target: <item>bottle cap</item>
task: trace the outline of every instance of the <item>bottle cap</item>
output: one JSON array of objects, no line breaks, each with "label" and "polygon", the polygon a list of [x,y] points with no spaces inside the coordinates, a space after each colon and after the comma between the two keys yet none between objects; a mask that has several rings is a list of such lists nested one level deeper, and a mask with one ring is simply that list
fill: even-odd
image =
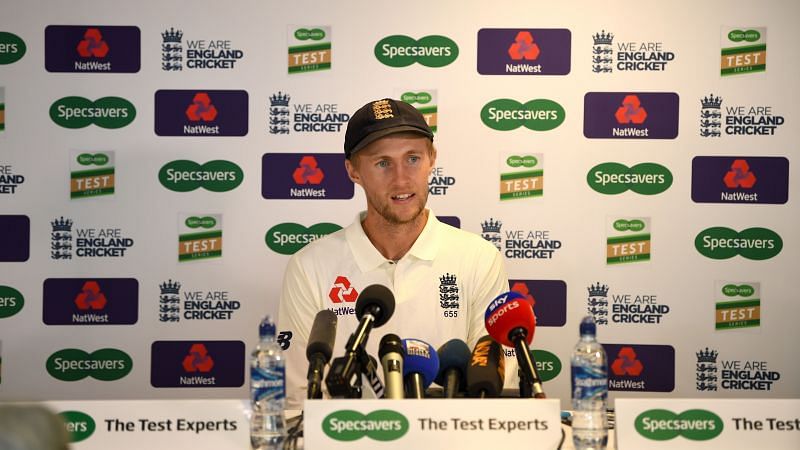
[{"label": "bottle cap", "polygon": [[276,327],[274,323],[268,314],[261,322],[259,326],[259,333],[260,337],[271,336],[275,337],[276,331]]},{"label": "bottle cap", "polygon": [[596,325],[594,321],[592,316],[587,316],[583,318],[580,324],[580,336],[589,335],[596,336]]}]

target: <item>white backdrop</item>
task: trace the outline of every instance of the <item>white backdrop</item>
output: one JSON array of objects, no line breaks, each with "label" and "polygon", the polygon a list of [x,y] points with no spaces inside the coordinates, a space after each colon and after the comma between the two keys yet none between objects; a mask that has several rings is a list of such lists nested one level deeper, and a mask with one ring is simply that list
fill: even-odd
[{"label": "white backdrop", "polygon": [[[569,398],[569,355],[588,304],[587,288],[597,282],[608,286],[610,295],[653,296],[670,310],[658,324],[611,324],[599,327],[600,342],[629,345],[654,344],[674,347],[674,392],[611,393],[616,396],[798,397],[800,368],[794,347],[800,336],[794,321],[800,309],[794,300],[799,213],[796,201],[797,108],[795,32],[799,9],[795,2],[708,1],[676,6],[654,1],[534,4],[520,1],[482,2],[308,2],[244,1],[225,3],[202,0],[193,2],[29,2],[3,8],[0,30],[19,36],[28,48],[21,61],[0,66],[0,87],[4,88],[5,130],[0,131],[0,164],[25,177],[13,194],[0,194],[0,214],[30,217],[30,258],[23,262],[0,262],[0,286],[11,286],[24,296],[24,308],[0,321],[0,400],[62,399],[247,397],[247,377],[240,388],[158,388],[151,386],[153,367],[152,344],[157,341],[243,341],[248,351],[256,344],[258,320],[266,313],[275,313],[287,255],[275,253],[265,243],[265,232],[278,224],[293,222],[307,227],[324,222],[346,226],[366,203],[358,187],[350,200],[277,200],[261,197],[262,158],[265,153],[341,153],[344,131],[268,133],[270,97],[279,92],[291,95],[290,108],[300,104],[331,105],[346,115],[368,101],[405,92],[435,91],[438,110],[437,144],[442,175],[456,179],[445,195],[430,196],[429,205],[437,215],[458,216],[464,229],[481,234],[481,223],[491,218],[503,221],[503,231],[544,231],[563,244],[550,260],[507,259],[509,277],[524,280],[562,280],[567,285],[564,326],[539,326],[533,347],[554,353],[563,365],[559,376],[545,384],[550,397]],[[692,198],[692,159],[697,156],[780,156],[789,159],[789,200],[783,204],[693,203]],[[45,28],[50,25],[137,26],[141,34],[141,67],[136,73],[58,73],[45,70]],[[671,92],[679,95],[679,131],[676,139],[589,139],[583,136],[584,97],[587,92]],[[135,323],[114,325],[47,325],[44,320],[44,280],[58,278],[132,278],[138,281],[138,315]],[[567,75],[491,76],[477,73],[477,32],[482,28],[569,29],[571,69]],[[156,90],[245,90],[248,98],[248,132],[242,137],[165,137],[154,133]],[[725,106],[767,107],[786,120],[772,136],[700,137],[700,99],[710,94],[721,96]],[[783,238],[782,252],[768,260],[706,258],[694,248],[695,236],[710,227],[768,228]],[[51,221],[62,216],[73,220],[75,229],[119,229],[119,236],[135,241],[122,258],[51,259]],[[616,42],[657,43],[676,56],[661,71],[592,73],[592,36],[604,30],[614,33]],[[124,98],[136,106],[136,119],[124,128],[62,128],[47,114],[53,102],[67,96]],[[390,35],[444,35],[458,44],[459,55],[453,63],[437,69],[416,64],[401,69],[384,65],[374,56],[375,43]],[[633,165],[650,161],[667,167],[675,180],[664,193],[603,195],[591,189],[586,180],[591,167],[607,162]],[[565,121],[552,131],[496,131],[485,126],[479,113],[486,103],[503,97],[519,101],[550,99],[565,109]],[[130,373],[117,380],[60,381],[49,374],[45,363],[55,352],[72,347],[90,353],[103,348],[119,349],[132,358]],[[232,191],[172,192],[158,182],[159,169],[174,160],[235,162],[244,172],[243,182]],[[226,40],[243,54],[232,69],[162,70],[162,31],[182,29],[184,52],[192,40]],[[765,73],[720,77],[721,29],[766,27],[769,56]],[[239,302],[229,319],[159,321],[159,285],[171,279],[181,283],[181,290]],[[760,283],[761,323],[755,328],[715,331],[714,306],[719,281]],[[718,369],[737,363],[780,374],[769,390],[697,390],[696,377],[702,373],[695,353],[706,348],[718,351]],[[544,196],[500,202],[497,187],[505,155],[541,154],[547,168]],[[604,247],[610,220],[650,217],[651,261],[607,266]],[[114,151],[114,195],[69,199],[70,154]],[[221,216],[223,257],[178,263],[177,252],[179,216]],[[287,37],[293,29],[330,27],[331,70],[287,74]]]}]

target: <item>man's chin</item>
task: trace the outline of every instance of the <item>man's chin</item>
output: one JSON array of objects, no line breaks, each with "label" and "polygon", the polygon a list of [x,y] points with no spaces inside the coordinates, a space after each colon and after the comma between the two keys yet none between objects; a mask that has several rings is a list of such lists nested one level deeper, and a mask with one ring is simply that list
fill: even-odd
[{"label": "man's chin", "polygon": [[381,216],[389,223],[393,225],[405,225],[413,223],[418,220],[424,210],[422,206],[412,212],[408,212],[404,214],[398,214],[392,211],[388,208],[381,212]]}]

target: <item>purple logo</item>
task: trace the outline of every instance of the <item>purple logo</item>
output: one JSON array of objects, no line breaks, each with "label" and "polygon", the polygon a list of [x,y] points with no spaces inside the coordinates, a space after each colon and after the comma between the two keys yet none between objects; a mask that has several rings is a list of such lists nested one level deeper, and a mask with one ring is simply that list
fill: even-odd
[{"label": "purple logo", "polygon": [[565,282],[561,280],[509,280],[510,290],[520,293],[528,299],[533,305],[534,313],[536,317],[536,326],[546,326],[560,327],[565,325],[566,320],[567,287]]},{"label": "purple logo", "polygon": [[287,154],[283,153],[267,153],[262,156],[262,196],[266,199],[351,199],[354,195],[354,184],[349,178],[345,169],[344,154],[302,153]]},{"label": "purple logo", "polygon": [[676,93],[649,93],[601,92],[588,92],[584,98],[584,137],[591,138],[641,139],[675,139],[678,134],[679,98]]},{"label": "purple logo", "polygon": [[618,391],[670,392],[674,390],[675,374],[675,354],[673,346],[663,345],[614,344],[602,344],[608,357],[608,376],[609,390]]},{"label": "purple logo", "polygon": [[23,262],[28,260],[30,251],[30,221],[27,215],[0,215],[0,262]]},{"label": "purple logo", "polygon": [[570,72],[571,50],[571,32],[567,29],[493,29],[485,28],[478,31],[478,73],[485,75],[565,75]]},{"label": "purple logo", "polygon": [[43,322],[48,325],[119,325],[135,324],[138,319],[138,280],[131,278],[96,278],[62,279],[49,278],[44,281],[43,294]]},{"label": "purple logo", "polygon": [[160,136],[245,136],[248,132],[248,92],[241,90],[160,90],[155,92],[155,133]]},{"label": "purple logo", "polygon": [[699,203],[746,203],[785,204],[788,199],[789,175],[789,160],[783,157],[760,157],[748,156],[726,157],[698,156],[692,159],[692,186],[691,193],[693,201]]},{"label": "purple logo", "polygon": [[156,341],[151,344],[151,386],[159,388],[166,387],[191,388],[238,387],[244,385],[245,353],[245,347],[242,341],[212,341],[198,340],[196,341]]},{"label": "purple logo", "polygon": [[459,217],[455,216],[436,216],[439,221],[443,223],[451,226],[455,228],[461,228],[461,222]]},{"label": "purple logo", "polygon": [[135,73],[140,71],[141,49],[141,34],[139,28],[134,26],[72,26],[50,25],[45,28],[45,67],[48,72],[115,73]]}]

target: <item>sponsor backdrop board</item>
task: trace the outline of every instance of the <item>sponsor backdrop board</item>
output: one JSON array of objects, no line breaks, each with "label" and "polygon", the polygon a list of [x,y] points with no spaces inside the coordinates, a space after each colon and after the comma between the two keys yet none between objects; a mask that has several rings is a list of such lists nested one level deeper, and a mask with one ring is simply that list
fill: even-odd
[{"label": "sponsor backdrop board", "polygon": [[[71,2],[63,4],[34,0],[3,11],[0,43],[0,400],[247,398],[246,356],[257,341],[257,324],[263,315],[276,312],[285,263],[301,247],[349,224],[366,201],[343,171],[342,141],[352,111],[371,100],[393,95],[417,106],[434,128],[438,157],[430,179],[429,204],[436,215],[495,244],[505,258],[511,287],[533,301],[539,324],[533,344],[549,398],[569,399],[569,357],[582,316],[592,313],[609,354],[611,398],[664,397],[736,398],[800,396],[800,362],[792,345],[800,340],[797,270],[800,209],[797,203],[798,109],[796,31],[800,8],[796,2],[707,1],[686,8],[652,1],[591,3],[563,2],[542,7],[514,0],[490,4],[410,1],[395,15],[362,0],[342,6],[320,1],[198,2]],[[362,287],[333,278],[331,308],[344,313]],[[292,346],[292,335],[280,334],[281,344]]]}]

